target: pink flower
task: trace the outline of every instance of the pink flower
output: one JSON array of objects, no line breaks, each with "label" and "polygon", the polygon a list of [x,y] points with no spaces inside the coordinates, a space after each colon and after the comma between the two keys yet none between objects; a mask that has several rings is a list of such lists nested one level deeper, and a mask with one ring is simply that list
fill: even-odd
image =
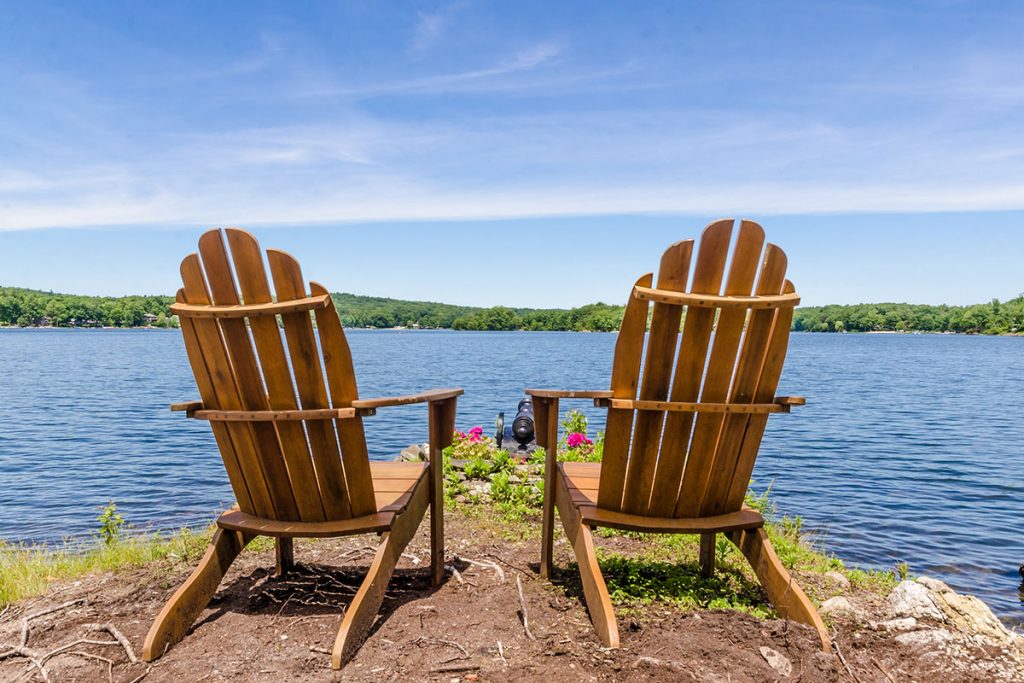
[{"label": "pink flower", "polygon": [[592,445],[593,443],[584,433],[572,432],[567,437],[567,446],[570,448],[575,448],[586,445]]},{"label": "pink flower", "polygon": [[468,437],[471,442],[478,442],[482,441],[483,429],[481,426],[475,426],[469,430],[469,437]]}]

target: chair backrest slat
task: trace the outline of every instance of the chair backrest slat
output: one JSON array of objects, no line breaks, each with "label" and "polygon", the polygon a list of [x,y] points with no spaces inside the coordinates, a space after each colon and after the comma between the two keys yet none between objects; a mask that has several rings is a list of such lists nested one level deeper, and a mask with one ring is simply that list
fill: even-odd
[{"label": "chair backrest slat", "polygon": [[[248,318],[267,390],[267,399],[271,410],[298,410],[293,380],[287,359],[278,322],[275,317],[253,316]],[[326,515],[302,422],[277,424],[277,433],[292,488],[297,491],[296,502],[301,520],[310,522],[325,521]],[[227,235],[236,274],[243,299],[248,305],[272,302],[270,286],[258,244],[254,237],[245,231],[228,229]]]},{"label": "chair backrest slat", "polygon": [[[774,321],[781,309],[762,309],[752,311],[748,319],[742,347],[728,399],[730,403],[751,404],[757,391]],[[710,470],[711,476],[703,496],[701,514],[717,514],[724,506],[736,465],[737,458],[747,430],[750,415],[734,414],[727,415]],[[785,277],[787,263],[785,255],[777,246],[768,244],[756,289],[757,294],[777,294],[781,292]]]},{"label": "chair backrest slat", "polygon": [[[307,312],[281,315],[302,409],[330,408],[319,352],[314,336],[311,317]],[[351,507],[338,444],[333,424],[328,421],[310,421],[305,425],[321,495],[329,519],[343,519],[351,516]],[[301,270],[297,261],[287,253],[272,249],[267,251],[271,274],[279,300],[297,299],[306,297]]]},{"label": "chair backrest slat", "polygon": [[[221,451],[240,508],[246,498],[250,501],[251,510],[242,510],[261,516],[271,516],[276,514],[275,502],[271,496],[251,425],[244,423],[225,423],[232,447],[230,452]],[[193,362],[193,370],[197,378],[204,372],[208,373],[212,395],[203,397],[204,404],[209,407],[230,410],[241,410],[243,406],[219,324],[216,320],[182,318],[183,323],[187,321],[199,349],[204,367],[199,369]],[[182,260],[181,271],[185,304],[212,304],[197,253]],[[186,343],[190,336],[186,333]]]},{"label": "chair backrest slat", "polygon": [[[670,397],[671,401],[696,402],[699,397],[716,311],[711,308],[688,308],[685,315]],[[666,418],[649,511],[652,516],[671,517],[674,512],[695,415],[694,413],[670,413]],[[702,294],[718,294],[721,290],[732,230],[732,221],[718,221],[705,229],[700,241],[690,292]]]},{"label": "chair backrest slat", "polygon": [[[794,308],[784,308],[779,310],[775,318],[757,389],[754,395],[753,402],[761,402],[771,400],[777,390],[788,348],[789,336],[794,312]],[[748,422],[728,493],[722,506],[710,509],[727,511],[739,509],[743,502],[746,494],[756,458],[767,422],[767,415],[753,415]],[[786,280],[782,290],[783,294],[797,291],[790,281]]]},{"label": "chair backrest slat", "polygon": [[[676,517],[693,517],[699,514],[724,418],[723,414],[699,413],[695,421],[694,429],[676,509]],[[723,309],[719,313],[701,394],[701,402],[722,402],[727,399],[747,311],[742,309]],[[753,286],[764,240],[764,232],[758,225],[744,221],[741,225],[733,253],[725,289],[725,295],[750,295]]]},{"label": "chair backrest slat", "polygon": [[[615,399],[636,399],[639,382],[639,400],[657,402],[746,405],[771,403],[781,375],[795,300],[795,290],[785,278],[786,256],[779,247],[765,244],[763,230],[755,222],[741,221],[730,256],[733,220],[715,221],[705,229],[691,267],[693,241],[672,244],[663,257],[656,290],[636,292],[628,302],[616,347],[611,389]],[[698,517],[737,511],[741,506],[769,413],[706,412],[648,409],[644,410],[609,408],[604,457],[599,488],[598,506],[609,510],[659,517]],[[673,297],[670,292],[742,298],[696,300],[684,307],[687,297]],[[647,315],[647,299],[655,301],[645,353],[643,328]],[[644,353],[642,380],[640,376],[640,353]],[[693,281],[686,290],[690,270]],[[680,332],[680,318],[686,312]]]},{"label": "chair backrest slat", "polygon": [[[681,305],[654,303],[642,380],[639,394],[640,400],[665,401],[670,387],[672,368],[683,309]],[[657,411],[642,411],[637,415],[627,473],[622,511],[634,514],[647,514],[653,479],[657,462],[665,413]],[[656,287],[663,290],[684,291],[687,285],[693,248],[693,239],[673,244],[664,252],[659,267]]]},{"label": "chair backrest slat", "polygon": [[[339,317],[332,300],[326,308],[315,312],[321,347],[324,351],[324,362],[332,406],[336,408],[350,408],[352,401],[359,399],[351,354]],[[361,417],[357,416],[350,419],[335,421],[353,517],[376,512],[366,441]],[[313,294],[326,294],[328,290],[318,283],[310,282],[310,289]]]},{"label": "chair backrest slat", "polygon": [[[210,423],[219,450],[222,454],[226,470],[240,507],[244,511],[252,514],[255,510],[244,476],[241,471],[236,451],[226,423]],[[216,396],[195,331],[193,322],[182,317],[180,324],[187,356],[193,371],[202,402],[213,405],[216,401]],[[183,289],[177,293],[176,301],[180,303],[187,302]]]},{"label": "chair backrest slat", "polygon": [[[631,296],[626,306],[616,343],[611,378],[611,390],[614,398],[636,399],[636,395],[649,308],[647,303]],[[606,424],[606,436],[598,500],[600,507],[620,511],[627,468],[634,410],[609,408]],[[653,274],[649,273],[637,280],[636,285],[650,287],[653,280]]]},{"label": "chair backrest slat", "polygon": [[[222,319],[219,324],[232,369],[242,410],[268,410],[268,405],[263,382],[244,318]],[[295,521],[299,520],[298,508],[288,480],[288,472],[282,456],[280,444],[273,425],[265,423],[252,423],[250,427],[254,443],[277,516],[281,519]],[[228,259],[221,232],[206,232],[199,241],[199,252],[213,305],[236,305],[241,302]]]},{"label": "chair backrest slat", "polygon": [[[184,285],[177,302],[191,304],[178,310],[187,352],[205,409],[217,411],[252,412],[252,419],[210,422],[241,510],[270,520],[315,522],[340,520],[376,511],[365,441],[359,419],[325,419],[315,414],[307,419],[269,421],[256,419],[267,410],[285,411],[348,408],[358,397],[351,357],[336,310],[325,288],[311,284],[313,296],[322,298],[315,306],[285,306],[288,301],[309,301],[297,261],[283,252],[268,250],[269,279],[257,241],[243,230],[227,229],[227,245],[221,231],[210,231],[200,239],[200,251],[185,258],[181,268]],[[276,300],[282,313],[283,337],[275,316],[264,314],[265,305]],[[227,315],[202,306],[254,306]],[[322,345],[318,346],[310,311],[314,311]]]}]

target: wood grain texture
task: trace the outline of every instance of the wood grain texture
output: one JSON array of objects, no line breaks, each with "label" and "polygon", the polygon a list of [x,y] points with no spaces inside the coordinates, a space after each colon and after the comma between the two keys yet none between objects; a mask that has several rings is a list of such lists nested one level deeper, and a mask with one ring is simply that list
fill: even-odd
[{"label": "wood grain texture", "polygon": [[729,532],[726,536],[739,548],[749,562],[775,609],[785,618],[809,625],[817,631],[823,652],[831,653],[831,639],[819,614],[807,596],[792,578],[776,554],[763,528]]},{"label": "wood grain texture", "polygon": [[537,445],[545,450],[544,491],[542,506],[542,529],[540,574],[542,578],[550,578],[553,567],[553,544],[556,482],[558,461],[557,454],[559,399],[555,397],[544,397],[533,395]]},{"label": "wood grain texture", "polygon": [[[728,400],[732,405],[755,405],[760,381],[775,319],[779,316],[779,311],[761,309],[753,311],[748,320]],[[711,465],[711,474],[703,496],[702,513],[710,515],[731,511],[727,506],[729,489],[751,416],[733,412],[726,417]],[[785,255],[776,245],[768,244],[755,290],[757,294],[772,294],[782,291],[788,261]],[[769,388],[769,395],[774,395],[775,385]],[[787,412],[790,406],[784,405]]]},{"label": "wood grain texture", "polygon": [[[700,513],[724,417],[720,414],[700,413],[695,420],[694,430],[679,493],[675,514],[680,517],[694,517]],[[701,390],[700,401],[706,403],[720,403],[727,399],[742,331],[747,317],[747,311],[738,309],[720,310],[709,357],[706,375]],[[740,226],[725,287],[725,295],[747,295],[751,293],[764,242],[764,232],[757,224],[744,221]]]},{"label": "wood grain texture", "polygon": [[148,632],[143,645],[143,660],[149,662],[154,661],[181,640],[212,598],[229,567],[251,538],[234,531],[217,529],[199,564],[183,585],[178,588],[161,610]]},{"label": "wood grain texture", "polygon": [[353,408],[362,409],[398,406],[422,403],[435,402],[454,398],[463,394],[463,390],[459,388],[445,388],[431,390],[409,395],[354,400],[351,404]]},{"label": "wood grain texture", "polygon": [[604,647],[617,648],[620,643],[616,619],[607,588],[597,560],[593,537],[589,528],[585,526],[576,507],[572,503],[569,497],[564,476],[558,476],[555,494],[555,504],[564,530],[575,555],[579,569],[586,603],[591,620]]},{"label": "wood grain texture", "polygon": [[[228,411],[218,410],[198,410],[192,411],[189,417],[200,420],[218,422],[300,422],[308,420],[323,420],[350,419],[356,417],[356,410],[351,408],[343,409],[327,408],[329,409],[305,410]],[[296,485],[296,490],[307,490],[300,485]]]},{"label": "wood grain texture", "polygon": [[615,399],[610,399],[607,404],[612,408],[661,413],[672,412],[735,414],[766,414],[790,412],[791,404],[787,403],[763,403],[739,404],[729,403],[673,402]]},{"label": "wood grain texture", "polygon": [[[724,505],[724,509],[729,509],[742,502],[748,488],[751,475],[767,422],[767,416],[752,416],[748,422]],[[774,321],[767,353],[764,361],[758,386],[754,397],[755,401],[772,394],[778,386],[788,348],[788,344],[793,314],[792,310],[780,310]],[[805,401],[799,397],[789,397],[793,405],[803,405]],[[787,280],[784,284],[784,291],[794,290],[793,284]]]},{"label": "wood grain texture", "polygon": [[457,396],[462,393],[460,389],[446,392],[435,392],[435,396],[443,395],[447,397],[432,401],[428,404],[429,418],[429,489],[429,501],[431,516],[431,566],[432,584],[435,588],[442,583],[444,575],[444,558],[445,542],[443,516],[444,499],[443,450],[453,443]]},{"label": "wood grain texture", "polygon": [[[639,395],[641,401],[661,402],[667,398],[674,362],[683,308],[679,304],[654,303]],[[636,415],[624,487],[622,510],[634,514],[647,514],[660,446],[664,415],[662,411],[645,411]],[[658,271],[657,285],[660,290],[681,291],[685,289],[689,275],[693,246],[692,239],[672,244],[663,254]],[[613,399],[611,408],[618,408]]]},{"label": "wood grain texture", "polygon": [[[615,398],[635,399],[640,371],[640,366],[648,315],[648,304],[630,297],[626,305],[615,348],[611,378],[611,390]],[[600,491],[600,503],[606,510],[621,510],[633,422],[634,411],[609,408],[606,422],[606,435],[603,458],[604,467]],[[654,274],[648,273],[639,278],[635,284],[641,286],[650,286]]]},{"label": "wood grain texture", "polygon": [[[237,387],[242,410],[263,411],[269,409],[264,384],[246,323],[243,319],[230,318],[217,321],[230,359],[232,374]],[[275,427],[264,422],[255,422],[249,425],[257,455],[273,503],[275,519],[299,520],[299,512],[283,456]],[[211,230],[200,236],[199,251],[213,305],[238,305],[240,300],[221,231]]]},{"label": "wood grain texture", "polygon": [[[298,409],[293,380],[276,317],[257,317],[249,320],[250,329],[256,348],[266,387],[268,405],[274,411],[293,411]],[[276,427],[282,454],[285,461],[301,521],[324,521],[327,517],[303,425],[299,424],[283,424]],[[259,244],[252,235],[240,229],[228,229],[226,233],[242,296],[249,303],[266,303],[273,299]]]},{"label": "wood grain texture", "polygon": [[306,312],[325,308],[330,298],[322,295],[287,301],[270,302],[254,304],[220,305],[206,306],[175,303],[170,306],[171,312],[181,317],[225,319],[233,319],[267,317],[272,318],[278,315],[289,313]]},{"label": "wood grain texture", "polygon": [[[301,409],[321,409],[330,407],[319,350],[315,340],[311,317],[307,312],[282,315],[282,320]],[[343,519],[354,516],[334,426],[327,422],[318,421],[305,424],[306,431],[317,480],[327,519]],[[274,287],[279,300],[289,300],[305,297],[304,284],[300,267],[296,260],[285,252],[269,248],[267,255]]]},{"label": "wood grain texture", "polygon": [[[650,514],[664,517],[673,516],[680,486],[694,418],[693,413],[670,413],[665,418],[660,451],[651,495]],[[673,403],[697,402],[705,368],[705,362],[715,318],[715,310],[699,308],[694,310],[687,310],[680,341],[670,398]],[[690,288],[691,292],[701,294],[717,294],[721,288],[733,225],[731,220],[719,220],[708,225],[702,233]]]},{"label": "wood grain texture", "polygon": [[[320,339],[331,402],[335,408],[348,408],[359,398],[350,349],[336,309],[332,301],[327,308],[316,313],[317,329]],[[371,512],[375,505],[369,486],[368,451],[361,416],[354,419],[339,421],[335,424],[352,514],[357,516]],[[310,287],[313,294],[326,293],[328,289],[316,282],[311,282]]]},{"label": "wood grain texture", "polygon": [[715,564],[716,540],[717,534],[714,532],[700,534],[699,561],[701,576],[706,579],[712,578],[714,574]]},{"label": "wood grain texture", "polygon": [[428,479],[424,477],[414,491],[407,507],[402,513],[396,515],[388,531],[382,534],[381,541],[365,579],[356,595],[347,607],[333,648],[331,662],[335,670],[342,668],[355,654],[364,641],[377,615],[387,587],[401,554],[413,537],[423,518],[429,503],[430,495]]},{"label": "wood grain texture", "polygon": [[[255,510],[228,426],[220,423],[211,423],[211,428],[225,467],[232,490],[241,509],[251,513]],[[197,403],[200,408],[207,402],[211,405],[217,406],[216,394],[212,384],[192,321],[183,318],[180,323],[185,349],[202,401]],[[187,410],[197,402],[186,404],[178,404],[178,409]],[[183,288],[176,293],[179,300],[184,300],[185,296]]]},{"label": "wood grain texture", "polygon": [[[204,398],[204,403],[212,409],[241,410],[246,408],[241,399],[231,363],[218,322],[212,319],[197,319],[189,321],[188,329],[194,334],[194,339],[203,359],[213,394],[208,401]],[[225,423],[235,457],[233,463],[224,457],[226,468],[236,465],[246,494],[233,487],[240,503],[243,496],[251,499],[253,511],[257,514],[272,519],[277,519],[276,501],[272,497],[261,461],[256,438],[249,423]],[[186,300],[191,303],[211,303],[198,255],[193,253],[182,261],[181,272]],[[189,335],[185,333],[185,342],[189,344]]]},{"label": "wood grain texture", "polygon": [[772,309],[797,306],[800,302],[800,296],[796,293],[756,296],[720,296],[672,291],[659,285],[657,289],[638,287],[634,287],[633,296],[641,300],[672,305],[696,307],[751,310]]},{"label": "wood grain texture", "polygon": [[535,398],[558,398],[571,399],[610,398],[615,394],[610,390],[565,390],[545,389],[527,388],[525,393]]}]

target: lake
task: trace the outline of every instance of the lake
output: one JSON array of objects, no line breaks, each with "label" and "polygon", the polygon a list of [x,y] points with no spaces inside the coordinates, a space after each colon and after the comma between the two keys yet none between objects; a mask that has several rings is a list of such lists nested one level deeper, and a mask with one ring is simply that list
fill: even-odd
[{"label": "lake", "polygon": [[[1024,623],[1017,568],[1024,559],[1024,540],[1017,534],[1024,497],[1024,339],[926,335],[794,335],[779,393],[807,396],[808,406],[771,418],[754,475],[756,490],[769,486],[780,513],[800,516],[828,549],[855,566],[887,567],[908,561],[912,573],[934,575],[987,601],[1008,623]],[[198,398],[178,330],[0,330],[0,538],[44,543],[95,531],[98,508],[112,498],[132,525],[165,529],[210,522],[232,497],[208,424],[168,412],[168,403]],[[402,394],[433,387],[463,386],[467,394],[459,400],[458,427],[482,425],[489,434],[499,409],[512,414],[525,386],[607,389],[614,335],[542,332],[353,331],[348,332],[363,397]],[[426,408],[388,408],[365,420],[371,456],[386,460],[410,443],[426,441]],[[602,411],[585,402],[569,402],[591,417],[591,433],[603,427]]]}]

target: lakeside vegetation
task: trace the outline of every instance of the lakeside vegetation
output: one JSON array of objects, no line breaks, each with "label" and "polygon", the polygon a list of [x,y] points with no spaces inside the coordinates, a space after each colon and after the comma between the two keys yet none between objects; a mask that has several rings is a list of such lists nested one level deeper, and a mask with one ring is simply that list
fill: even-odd
[{"label": "lakeside vegetation", "polygon": [[[411,328],[506,331],[514,330],[545,331],[616,331],[620,324],[624,307],[599,303],[568,309],[535,309],[498,306],[486,308],[335,293],[333,297],[344,325],[350,328]],[[889,303],[803,307],[796,309],[792,326],[795,331],[822,332],[917,332],[983,334],[991,335],[1024,333],[1024,299],[1023,295],[1004,302],[994,299],[988,303],[960,306]],[[178,319],[168,311],[174,298],[167,296],[96,297],[64,294],[19,288],[0,287],[0,326],[111,327],[176,327]]]}]

